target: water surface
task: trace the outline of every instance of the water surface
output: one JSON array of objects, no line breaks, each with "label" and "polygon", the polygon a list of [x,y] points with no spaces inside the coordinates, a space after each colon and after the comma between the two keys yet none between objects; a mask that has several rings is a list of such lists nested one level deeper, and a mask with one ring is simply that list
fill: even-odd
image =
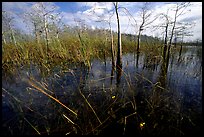
[{"label": "water surface", "polygon": [[[102,125],[95,134],[108,134],[112,133],[142,135],[193,135],[201,132],[202,114],[202,57],[201,47],[190,46],[192,47],[185,47],[181,55],[177,52],[171,55],[169,62],[167,71],[162,70],[165,63],[162,61],[161,57],[142,53],[138,56],[132,53],[123,55],[123,65],[121,75],[112,69],[111,58],[101,59],[103,60],[95,59],[91,61],[91,68],[87,68],[82,65],[81,66],[71,65],[62,67],[58,66],[46,73],[41,67],[32,64],[28,67],[23,67],[18,69],[16,74],[10,75],[3,72],[2,79],[2,108],[3,134],[37,134],[36,130],[30,125],[34,125],[42,134],[65,134],[69,133],[73,134],[81,132],[84,134],[89,133],[93,127],[100,124],[96,117],[84,100],[79,91],[81,91],[97,113],[99,118],[103,121],[109,116],[112,117],[107,120],[107,124]],[[32,77],[44,87],[49,90],[44,90],[78,113],[78,120],[73,116],[69,112],[28,83],[29,77]],[[81,130],[76,128],[74,131],[67,121],[62,118],[63,113],[69,116],[80,126]],[[126,126],[124,123],[124,118],[133,113],[136,113],[126,121]],[[116,112],[116,109],[129,102],[125,108]],[[145,123],[144,127],[140,126],[141,122]],[[134,107],[130,106],[131,103],[137,105]]]}]

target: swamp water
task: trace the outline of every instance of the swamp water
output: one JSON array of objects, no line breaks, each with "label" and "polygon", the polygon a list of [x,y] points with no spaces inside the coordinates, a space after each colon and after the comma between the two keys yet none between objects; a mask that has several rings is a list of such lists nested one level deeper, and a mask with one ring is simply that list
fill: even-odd
[{"label": "swamp water", "polygon": [[[84,135],[88,134],[101,135],[130,135],[193,135],[201,133],[202,118],[202,47],[184,47],[180,57],[179,52],[171,55],[167,70],[163,69],[165,62],[162,62],[161,57],[141,53],[139,56],[130,53],[123,55],[123,66],[122,71],[117,72],[112,70],[111,59],[101,60],[96,59],[92,60],[90,69],[83,66],[79,66],[71,65],[62,67],[58,66],[46,73],[42,68],[32,64],[28,67],[19,68],[15,74],[9,75],[3,72],[2,79],[2,134],[7,135],[11,134],[16,135],[33,135],[37,134],[54,135],[64,135],[75,134]],[[43,91],[50,95],[72,110],[77,113],[77,116],[58,102],[44,94]]]}]

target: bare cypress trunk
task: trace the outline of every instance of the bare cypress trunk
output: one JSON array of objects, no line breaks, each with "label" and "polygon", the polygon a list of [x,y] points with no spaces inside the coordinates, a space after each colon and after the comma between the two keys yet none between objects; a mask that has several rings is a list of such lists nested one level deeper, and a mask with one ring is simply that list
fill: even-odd
[{"label": "bare cypress trunk", "polygon": [[122,69],[118,67],[117,69],[116,78],[116,82],[117,88],[120,84],[122,73]]},{"label": "bare cypress trunk", "polygon": [[110,30],[111,34],[110,32],[111,36],[111,51],[112,59],[112,63],[111,76],[111,86],[112,84],[113,78],[115,67],[116,63],[115,65],[115,54],[114,45],[114,41],[113,37],[114,39],[112,31],[111,25],[109,22]]},{"label": "bare cypress trunk", "polygon": [[47,22],[45,20],[45,26],[44,24],[45,27],[45,31],[46,41],[47,49],[49,45],[48,33]]},{"label": "bare cypress trunk", "polygon": [[182,44],[179,52],[179,56],[181,56],[182,50]]},{"label": "bare cypress trunk", "polygon": [[114,69],[112,65],[111,74],[111,86],[113,81]]},{"label": "bare cypress trunk", "polygon": [[[139,54],[140,43],[140,39],[141,33],[143,30],[144,25],[145,21],[148,17],[147,18],[147,13],[145,9],[145,6],[142,10],[142,22],[140,26],[139,27],[139,33],[137,39],[137,54]],[[148,14],[148,16],[149,16],[149,15]]]},{"label": "bare cypress trunk", "polygon": [[168,31],[168,24],[166,25],[165,34],[165,39],[164,43],[163,56],[164,61],[166,58],[167,45],[167,41]]},{"label": "bare cypress trunk", "polygon": [[[166,81],[167,71],[168,69],[166,65],[165,64],[165,60],[163,60],[162,63],[160,72],[159,76],[158,81],[159,82],[161,87],[165,88],[166,86]],[[161,90],[160,88],[159,90]]]},{"label": "bare cypress trunk", "polygon": [[135,54],[137,50],[137,41],[136,43],[137,39],[137,35],[135,33],[134,38],[134,42],[135,46],[134,44],[135,48],[134,56],[135,58]]},{"label": "bare cypress trunk", "polygon": [[140,37],[141,31],[139,29],[139,32],[137,40],[137,53],[139,53],[140,41]]},{"label": "bare cypress trunk", "polygon": [[106,50],[105,49],[103,50],[104,56],[104,61],[106,67]]},{"label": "bare cypress trunk", "polygon": [[2,38],[5,45],[7,44],[4,33],[2,31]]},{"label": "bare cypress trunk", "polygon": [[139,32],[137,40],[137,53],[139,53],[140,43],[140,38],[142,29],[143,31],[144,20],[145,20],[143,16],[143,21],[139,29]]},{"label": "bare cypress trunk", "polygon": [[179,7],[177,7],[174,19],[173,27],[171,33],[171,35],[168,47],[167,58],[167,65],[168,65],[170,53],[170,49],[172,44],[173,34],[174,36],[174,31],[176,23],[177,16],[178,8]]},{"label": "bare cypress trunk", "polygon": [[35,22],[34,25],[35,33],[36,41],[39,45],[39,35],[37,30],[37,26]]},{"label": "bare cypress trunk", "polygon": [[182,41],[179,53],[179,58],[181,56],[183,43],[183,37],[185,36],[182,36]]},{"label": "bare cypress trunk", "polygon": [[40,43],[39,38],[39,36],[37,28],[37,24],[35,23],[34,22],[35,35],[36,42],[39,44]]},{"label": "bare cypress trunk", "polygon": [[174,39],[175,49],[177,45],[177,32],[175,30],[175,41]]},{"label": "bare cypress trunk", "polygon": [[13,29],[11,29],[11,33],[13,41],[15,46],[17,46],[17,44],[14,34]]},{"label": "bare cypress trunk", "polygon": [[9,21],[9,26],[11,33],[11,37],[13,42],[16,47],[17,45],[17,44],[14,34],[13,29],[12,29]]},{"label": "bare cypress trunk", "polygon": [[[106,50],[104,48],[104,58],[105,68],[106,66]],[[106,45],[107,41],[107,38],[106,31],[104,31],[105,37],[105,41],[103,45]]]},{"label": "bare cypress trunk", "polygon": [[59,40],[59,32],[57,32],[56,35],[57,40]]},{"label": "bare cypress trunk", "polygon": [[48,30],[47,26],[46,15],[44,15],[44,28],[45,34],[46,48],[46,56],[48,59],[48,48],[49,44],[48,35]]},{"label": "bare cypress trunk", "polygon": [[60,46],[61,47],[62,47],[59,37],[59,32],[57,30],[56,37],[56,38]]},{"label": "bare cypress trunk", "polygon": [[111,33],[111,47],[112,61],[112,66],[114,70],[115,67],[115,55],[114,44],[113,46],[114,43],[112,30],[110,27],[111,31],[110,29]]},{"label": "bare cypress trunk", "polygon": [[136,68],[138,68],[139,57],[139,53],[137,54],[136,63]]},{"label": "bare cypress trunk", "polygon": [[176,9],[175,17],[172,30],[171,32],[171,36],[170,39],[168,51],[169,51],[170,48],[172,44],[173,34],[174,36],[174,31],[176,23],[176,18],[178,9],[177,11]]},{"label": "bare cypress trunk", "polygon": [[115,9],[117,18],[118,30],[118,48],[117,59],[116,66],[120,68],[121,70],[122,66],[122,52],[121,37],[120,26],[120,22],[118,12],[118,3],[115,4]]}]

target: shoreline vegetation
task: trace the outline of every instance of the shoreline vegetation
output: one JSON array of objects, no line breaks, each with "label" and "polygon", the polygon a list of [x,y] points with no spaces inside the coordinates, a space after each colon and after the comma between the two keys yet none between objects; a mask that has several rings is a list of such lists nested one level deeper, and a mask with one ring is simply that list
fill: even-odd
[{"label": "shoreline vegetation", "polygon": [[[73,28],[72,30],[68,30],[72,33],[63,32],[59,39],[54,38],[50,38],[50,42],[47,51],[47,56],[46,53],[46,43],[42,40],[38,43],[34,40],[25,37],[14,45],[13,43],[3,44],[2,47],[2,67],[3,71],[8,71],[12,70],[16,67],[20,67],[23,65],[29,65],[32,61],[32,63],[48,67],[52,64],[60,65],[65,63],[72,64],[72,63],[81,64],[90,67],[90,62],[93,58],[104,59],[111,56],[111,40],[107,34],[110,34],[110,31],[106,30],[88,30],[83,32],[83,34],[80,34],[80,40]],[[141,52],[150,52],[157,56],[161,56],[163,45],[163,41],[156,38],[151,37],[144,35],[142,35],[140,47]],[[137,43],[134,40],[135,36],[128,34],[122,34],[123,54],[136,52],[136,47]],[[117,33],[114,33],[114,47],[116,47],[117,42]],[[177,44],[177,50],[181,49],[180,48],[179,44]],[[191,43],[185,43],[184,45],[191,45]],[[118,50],[115,48],[115,53]]]},{"label": "shoreline vegetation", "polygon": [[[48,114],[38,108],[39,104],[33,105],[35,101],[32,97],[27,100],[34,100],[28,104],[19,98],[18,93],[2,88],[3,93],[13,97],[10,102],[11,106],[18,106],[13,108],[17,114],[19,121],[24,121],[24,124],[17,125],[19,129],[28,129],[32,134],[47,135],[51,135],[55,134],[60,135],[104,135],[108,134],[121,135],[127,135],[131,134],[142,135],[147,135],[151,134],[158,135],[185,135],[189,133],[188,128],[199,127],[199,122],[200,118],[199,114],[191,114],[192,111],[186,112],[182,112],[182,108],[180,105],[182,97],[174,93],[174,89],[168,89],[165,85],[167,74],[165,70],[165,62],[162,63],[161,69],[161,75],[158,82],[154,83],[139,73],[132,79],[123,71],[123,76],[127,84],[127,89],[128,93],[123,93],[120,88],[106,87],[101,87],[101,89],[91,89],[90,85],[85,86],[83,81],[77,82],[78,77],[82,77],[87,74],[79,74],[69,71],[69,65],[77,65],[84,70],[91,67],[90,62],[95,59],[106,61],[107,58],[111,58],[111,40],[106,40],[106,35],[93,36],[94,32],[90,32],[90,34],[81,34],[80,39],[77,35],[64,33],[59,41],[52,39],[49,44],[46,57],[46,43],[33,41],[21,42],[17,42],[17,45],[11,44],[3,45],[2,64],[3,72],[14,74],[18,73],[19,69],[29,67],[29,65],[37,65],[43,73],[50,71],[58,66],[64,66],[66,71],[74,78],[73,84],[79,85],[73,92],[65,91],[66,95],[57,96],[57,91],[50,89],[53,85],[47,82],[48,78],[41,78],[46,80],[36,80],[31,74],[28,78],[28,83],[27,92],[34,97],[35,92],[46,96],[53,106],[47,107],[47,109],[60,108],[58,111],[52,113],[52,118],[43,119],[44,122],[37,124],[38,118],[29,119],[27,115],[33,115],[45,113],[43,117],[47,117]],[[155,38],[149,38],[145,36],[141,36],[142,40],[140,47],[140,55],[144,54],[147,58],[146,66],[156,64],[162,61],[163,41]],[[135,45],[134,36],[122,34],[123,56],[127,53],[134,53],[137,57]],[[171,48],[171,57],[179,53],[181,45],[177,44],[175,48],[174,44]],[[151,89],[147,90],[145,85],[138,88],[134,87],[134,79],[143,85],[141,82],[147,83]],[[8,133],[15,134],[19,131],[14,128],[6,132]],[[57,82],[57,78],[63,78],[63,73],[60,75],[55,74],[56,77],[53,82]],[[61,122],[57,125],[61,127],[53,126],[58,118]],[[117,41],[117,32],[114,35],[114,41]],[[65,90],[62,82],[59,89]],[[28,134],[25,130],[18,134]],[[186,51],[185,46],[183,46],[183,54]],[[69,101],[67,102],[62,98],[66,97]],[[97,101],[105,102],[99,105]],[[100,33],[105,32],[102,30],[98,30]],[[172,107],[169,111],[169,103]],[[185,128],[185,124],[189,124],[189,126]],[[50,123],[44,126],[43,123]],[[199,115],[195,119],[194,115]],[[141,77],[141,81],[137,79]],[[114,44],[115,48],[118,45]],[[196,132],[195,129],[192,134]],[[23,111],[23,117],[21,115]],[[181,113],[176,113],[181,111]]]},{"label": "shoreline vegetation", "polygon": [[[186,22],[177,22],[177,19],[190,4],[189,2],[180,3],[176,3],[174,8],[175,12],[173,20],[168,14],[160,14],[152,20],[147,19],[154,13],[148,7],[150,3],[146,2],[141,9],[142,21],[138,28],[135,32],[139,35],[121,34],[120,17],[118,3],[113,3],[115,8],[112,10],[112,14],[117,16],[117,32],[112,31],[110,19],[105,23],[109,23],[109,29],[93,29],[85,24],[82,20],[75,21],[78,26],[67,26],[61,22],[60,13],[56,14],[56,8],[48,3],[39,2],[22,16],[30,25],[32,34],[25,34],[14,27],[14,18],[6,11],[2,11],[2,64],[3,80],[2,95],[4,106],[3,115],[3,134],[20,135],[26,134],[41,135],[107,135],[128,135],[132,133],[136,135],[194,135],[201,132],[200,127],[202,120],[200,109],[201,104],[200,77],[202,65],[200,58],[203,52],[198,49],[193,49],[188,50],[188,46],[193,46],[202,47],[202,41],[190,42],[184,42],[184,37],[191,36],[191,32],[188,31],[192,24],[182,24]],[[149,25],[160,16],[162,23],[158,24],[158,28],[163,28],[160,38],[144,35],[142,33],[144,29],[149,29]],[[97,62],[95,70],[92,64],[95,60]],[[185,68],[191,64],[189,71]],[[131,53],[131,57],[127,57],[128,53]],[[107,68],[112,71],[110,75]],[[111,60],[111,64],[105,63]],[[99,22],[104,22],[104,20],[99,20]],[[193,54],[188,56],[186,53]]]}]

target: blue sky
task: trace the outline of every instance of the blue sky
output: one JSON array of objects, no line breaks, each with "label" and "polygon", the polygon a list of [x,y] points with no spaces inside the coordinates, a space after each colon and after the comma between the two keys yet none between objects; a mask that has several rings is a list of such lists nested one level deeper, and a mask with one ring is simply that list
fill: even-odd
[{"label": "blue sky", "polygon": [[86,10],[83,8],[84,9],[80,9],[79,5],[75,2],[54,2],[56,5],[60,7],[60,11],[69,12],[75,13],[80,10]]},{"label": "blue sky", "polygon": [[[52,5],[57,7],[56,13],[60,12],[63,17],[62,21],[65,24],[73,26],[74,25],[80,25],[74,20],[83,20],[85,24],[89,26],[94,29],[95,28],[104,28],[109,29],[108,21],[109,21],[113,30],[115,31],[117,30],[116,17],[114,12],[110,12],[114,7],[112,2],[50,2],[49,4],[45,2],[45,5]],[[141,18],[140,14],[141,8],[144,4],[143,2],[119,2],[119,6],[127,9],[131,15],[130,17],[125,10],[121,8],[119,9],[119,13],[121,21],[121,31],[124,33],[138,34],[138,27],[141,23]],[[28,29],[32,28],[27,24],[24,23],[22,16],[24,12],[30,11],[31,7],[37,3],[33,2],[2,2],[2,9],[11,13],[14,18],[14,26],[15,26],[23,30],[29,32],[33,31]],[[179,17],[177,21],[182,21],[191,22],[195,24],[195,25],[192,29],[194,35],[191,39],[193,40],[198,39],[202,39],[202,2],[192,2],[192,5],[185,10],[190,10],[192,11]],[[149,7],[153,14],[150,19],[151,20],[158,14],[162,13],[166,14],[168,9],[171,9],[175,6],[176,2],[153,2]],[[157,29],[153,29],[153,26],[162,25],[165,20],[157,19],[144,30],[143,34],[161,37],[163,29],[161,28]],[[169,19],[173,18],[174,12],[172,9],[168,13]],[[99,22],[97,21],[102,20]]]}]

